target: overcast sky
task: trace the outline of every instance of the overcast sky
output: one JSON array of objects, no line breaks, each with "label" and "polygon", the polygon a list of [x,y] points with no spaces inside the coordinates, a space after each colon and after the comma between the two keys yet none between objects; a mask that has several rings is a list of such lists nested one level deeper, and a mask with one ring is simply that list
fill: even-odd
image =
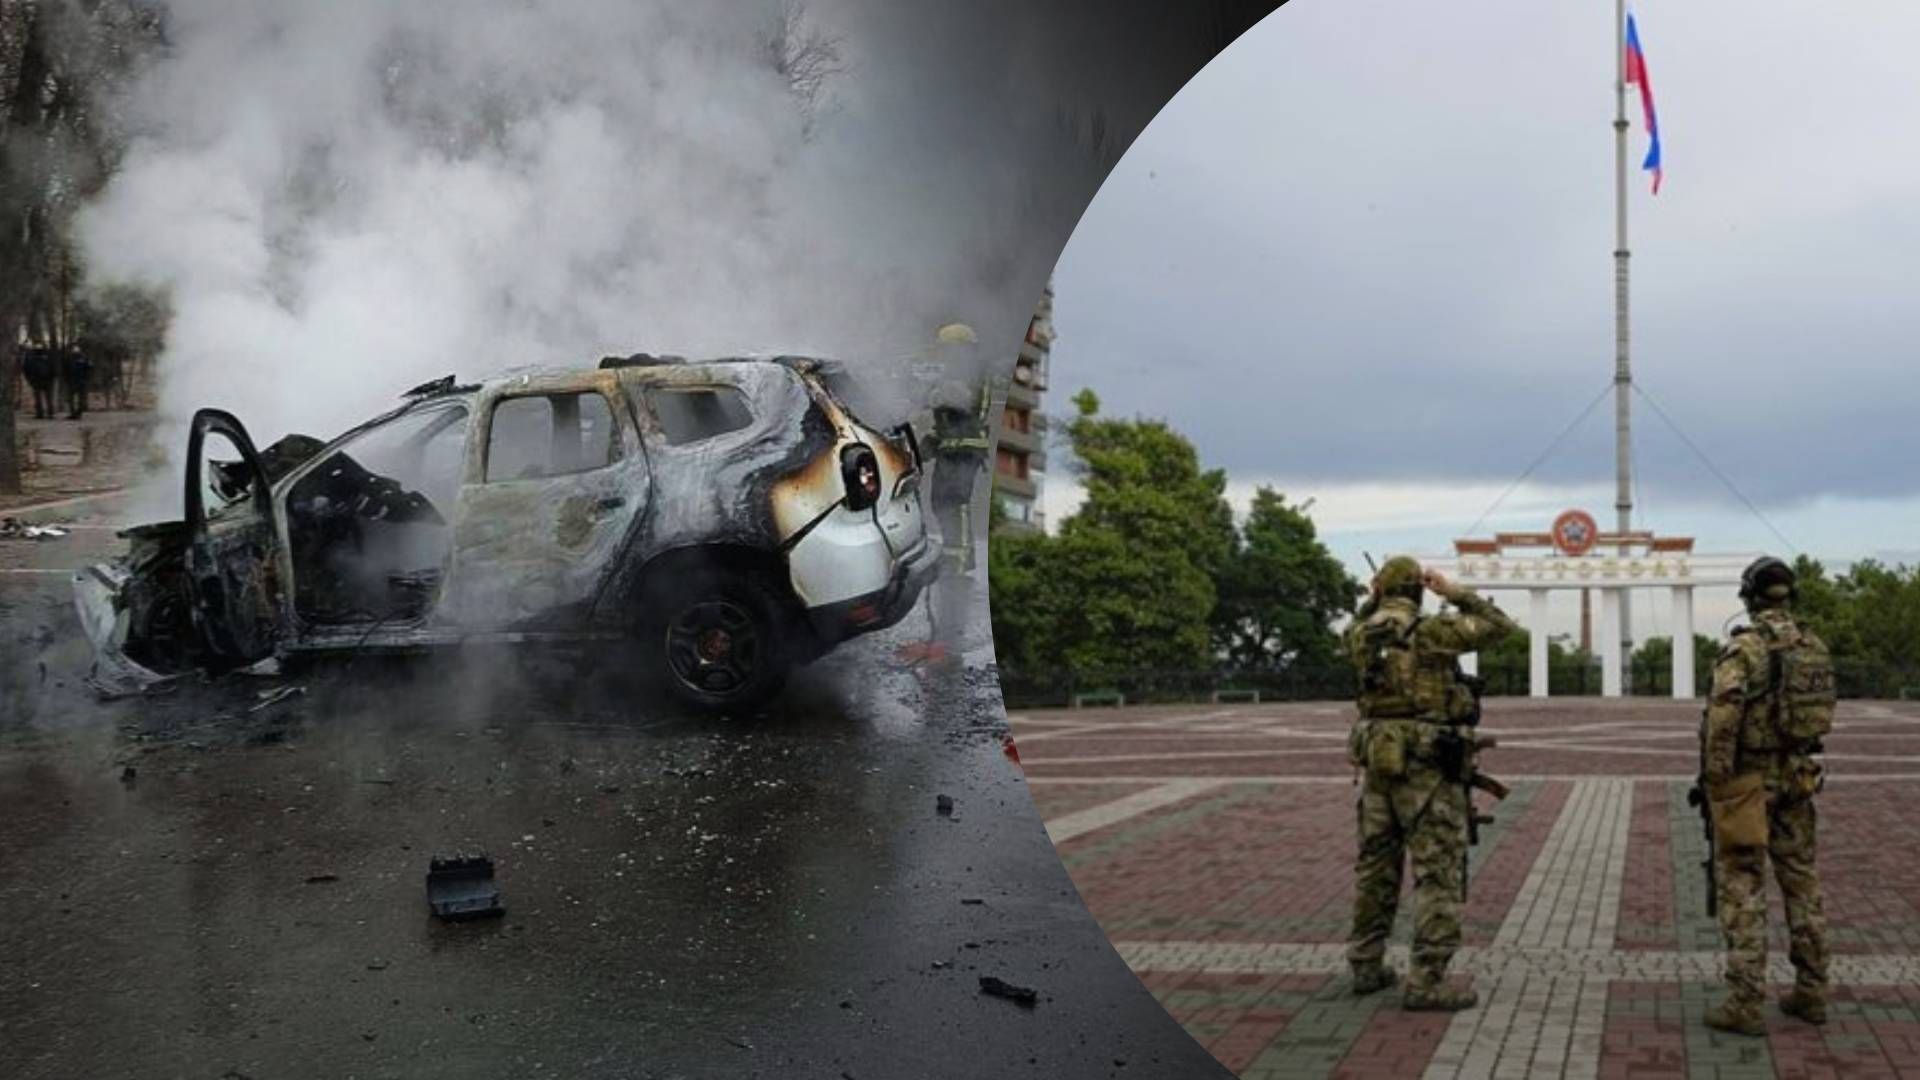
[{"label": "overcast sky", "polygon": [[[1445,551],[1610,382],[1613,362],[1613,7],[1611,3],[1430,5],[1363,0],[1291,0],[1206,68],[1149,126],[1090,205],[1055,272],[1057,340],[1048,409],[1063,414],[1078,387],[1095,387],[1109,413],[1161,416],[1195,440],[1206,463],[1227,468],[1238,494],[1261,482],[1306,498],[1335,551],[1359,567],[1361,550]],[[1920,562],[1920,307],[1913,290],[1920,271],[1919,11],[1884,0],[1836,6],[1757,7],[1728,0],[1651,0],[1635,7],[1658,104],[1666,178],[1657,198],[1638,166],[1647,144],[1636,97],[1628,98],[1635,380],[1794,547],[1832,562],[1870,556]],[[1785,547],[1642,399],[1633,401],[1640,527],[1697,534],[1704,551],[1780,551]],[[1608,396],[1538,472],[1477,530],[1546,526],[1557,510],[1578,504],[1612,525],[1613,406]],[[1047,502],[1056,519],[1078,498],[1068,470],[1054,467]],[[1703,604],[1700,630],[1715,632],[1732,598]]]}]

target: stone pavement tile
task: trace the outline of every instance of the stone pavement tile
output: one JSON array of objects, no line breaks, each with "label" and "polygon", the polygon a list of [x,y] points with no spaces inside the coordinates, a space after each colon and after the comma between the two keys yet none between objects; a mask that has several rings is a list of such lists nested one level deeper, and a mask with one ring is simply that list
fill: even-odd
[{"label": "stone pavement tile", "polygon": [[1644,783],[1635,785],[1630,838],[1625,876],[1631,887],[1623,893],[1614,946],[1624,949],[1674,949],[1680,947],[1675,928],[1673,877],[1675,872],[1671,850],[1671,825],[1665,784]]},{"label": "stone pavement tile", "polygon": [[[1172,806],[1159,808],[1094,833],[1086,834],[1058,845],[1063,863],[1078,878],[1081,867],[1113,861],[1122,856],[1131,864],[1162,868],[1161,860],[1171,851],[1184,851],[1189,846],[1184,842],[1194,835],[1194,828],[1216,813],[1236,803],[1269,794],[1266,788],[1248,785],[1235,785],[1216,789]],[[1199,829],[1203,833],[1213,828],[1208,822]],[[1226,854],[1222,849],[1207,853],[1211,855]]]},{"label": "stone pavement tile", "polygon": [[1616,981],[1609,984],[1606,1019],[1599,1072],[1599,1076],[1684,1076],[1686,1069],[1686,1046],[1678,1007],[1679,993],[1673,984]]},{"label": "stone pavement tile", "polygon": [[[1495,708],[1488,721],[1503,740],[1486,765],[1516,787],[1473,855],[1473,885],[1456,972],[1482,992],[1482,1007],[1456,1017],[1400,1013],[1391,994],[1352,999],[1341,954],[1351,896],[1352,789],[1326,770],[1323,752],[1217,754],[1222,746],[1301,748],[1304,738],[1344,729],[1345,716],[1272,705],[1224,716],[1177,719],[1207,756],[1178,761],[1164,771],[1080,772],[1101,795],[1063,796],[1050,813],[1075,813],[1172,779],[1237,772],[1250,779],[1178,804],[1147,810],[1062,846],[1081,894],[1146,984],[1241,1076],[1477,1076],[1731,1077],[1920,1076],[1920,847],[1887,841],[1905,830],[1914,782],[1860,781],[1862,745],[1829,760],[1835,779],[1821,799],[1821,862],[1836,953],[1833,1023],[1816,1030],[1768,1009],[1769,1039],[1743,1039],[1707,1031],[1703,1012],[1722,998],[1720,931],[1704,912],[1701,823],[1685,801],[1692,735],[1698,706],[1663,708],[1637,702]],[[1849,703],[1836,744],[1872,735],[1874,752],[1920,752],[1920,707],[1908,720],[1859,729],[1863,706]],[[1791,978],[1777,898],[1773,900],[1771,992],[1777,998]],[[1042,743],[1045,756],[1090,756],[1065,732]],[[1389,957],[1404,966],[1408,933],[1403,919]],[[1622,785],[1638,760],[1656,760],[1637,784]],[[1104,737],[1090,749],[1104,753],[1123,741]]]},{"label": "stone pavement tile", "polygon": [[1767,1040],[1718,1032],[1706,1027],[1704,1020],[1707,1009],[1722,1000],[1724,993],[1719,987],[1692,983],[1683,985],[1680,1003],[1681,1028],[1685,1045],[1688,1075],[1727,1080],[1772,1080],[1774,1073]]},{"label": "stone pavement tile", "polygon": [[[1914,816],[1916,786],[1887,784],[1831,784],[1818,800],[1819,862],[1827,917],[1835,929],[1835,952],[1920,951],[1920,842],[1887,843],[1891,830],[1907,831]],[[1770,907],[1778,911],[1778,899],[1771,899]]]},{"label": "stone pavement tile", "polygon": [[1084,835],[1098,833],[1126,822],[1145,817],[1167,808],[1180,806],[1219,788],[1223,781],[1180,778],[1149,786],[1121,797],[1068,813],[1046,819],[1045,828],[1056,847]]},{"label": "stone pavement tile", "polygon": [[1354,812],[1349,789],[1334,788],[1337,798],[1324,798],[1318,790],[1238,785],[1110,828],[1062,846],[1062,852],[1081,897],[1113,938],[1133,940],[1173,939],[1343,941],[1350,916]]},{"label": "stone pavement tile", "polygon": [[1611,947],[1625,864],[1631,785],[1623,780],[1595,778],[1577,782],[1514,902],[1514,907],[1496,935],[1495,945],[1531,949],[1589,949],[1599,940]]},{"label": "stone pavement tile", "polygon": [[1688,805],[1686,798],[1691,782],[1672,782],[1665,785],[1665,800],[1668,813],[1674,933],[1678,948],[1684,951],[1717,951],[1724,948],[1724,941],[1717,922],[1704,911],[1709,889],[1703,864],[1708,852],[1702,820],[1697,809]]},{"label": "stone pavement tile", "polygon": [[1151,782],[1109,784],[1042,784],[1029,786],[1035,805],[1043,820],[1051,820],[1067,814],[1112,801],[1151,787]]},{"label": "stone pavement tile", "polygon": [[1383,1077],[1411,1077],[1423,1070],[1448,1027],[1450,1019],[1446,1014],[1407,1012],[1394,1007],[1390,1000],[1375,1010],[1331,1075],[1342,1080]]},{"label": "stone pavement tile", "polygon": [[[1468,900],[1461,913],[1464,944],[1490,943],[1508,913],[1563,807],[1572,785],[1565,782],[1517,782],[1512,795],[1494,806],[1495,825],[1483,831],[1481,849],[1474,853]],[[1407,940],[1408,927],[1396,927],[1397,939]]]}]

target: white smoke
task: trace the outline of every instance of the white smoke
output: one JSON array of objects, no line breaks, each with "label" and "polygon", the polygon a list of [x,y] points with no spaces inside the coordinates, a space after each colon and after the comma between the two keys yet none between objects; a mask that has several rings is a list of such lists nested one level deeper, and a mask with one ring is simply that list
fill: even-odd
[{"label": "white smoke", "polygon": [[[1008,369],[1052,261],[1107,168],[1158,105],[1221,41],[1124,23],[1112,5],[1040,15],[1024,7],[792,0],[689,4],[667,0],[448,0],[222,3],[181,0],[169,6],[168,47],[132,94],[136,138],[119,173],[80,224],[92,277],[165,284],[176,314],[160,364],[166,449],[193,408],[218,405],[240,414],[261,446],[292,430],[325,438],[392,403],[400,390],[453,371],[467,379],[526,364],[590,365],[609,353],[811,352],[843,358],[908,412],[898,376],[942,322],[969,321],[981,332],[980,355]],[[788,49],[811,42],[828,76],[811,97],[776,63],[783,32]]]}]

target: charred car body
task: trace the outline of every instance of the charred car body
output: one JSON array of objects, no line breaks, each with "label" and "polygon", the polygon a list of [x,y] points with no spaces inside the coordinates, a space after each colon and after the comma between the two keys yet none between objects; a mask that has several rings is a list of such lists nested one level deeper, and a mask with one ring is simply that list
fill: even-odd
[{"label": "charred car body", "polygon": [[[214,409],[195,414],[189,432],[183,521],[127,529],[128,555],[75,574],[76,603],[97,655],[97,680],[141,684],[193,669],[224,671],[278,656],[339,649],[410,648],[471,642],[609,639],[662,673],[670,690],[693,705],[721,711],[752,706],[775,694],[792,666],[815,659],[844,639],[897,623],[938,570],[938,547],[928,539],[922,508],[920,450],[908,425],[883,434],[860,423],[833,390],[838,370],[826,361],[792,357],[691,361],[642,355],[604,360],[597,369],[519,373],[465,386],[447,378],[410,390],[403,406],[326,443],[292,434],[259,453],[237,419]],[[209,442],[229,447],[225,461],[210,455]]]}]

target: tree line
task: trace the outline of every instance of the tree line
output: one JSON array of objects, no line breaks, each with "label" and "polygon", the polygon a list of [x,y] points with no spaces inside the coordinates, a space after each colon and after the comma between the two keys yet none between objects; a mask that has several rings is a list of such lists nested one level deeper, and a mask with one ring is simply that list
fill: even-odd
[{"label": "tree line", "polygon": [[151,357],[166,319],[165,295],[132,287],[88,291],[84,261],[72,229],[77,211],[103,189],[114,173],[130,139],[121,104],[136,75],[166,47],[164,7],[138,0],[18,0],[0,5],[0,494],[20,491],[20,464],[14,426],[24,345],[61,351],[84,342]]},{"label": "tree line", "polygon": [[[1124,690],[1130,699],[1191,696],[1238,685],[1299,697],[1346,698],[1354,686],[1336,631],[1355,609],[1364,589],[1320,540],[1306,508],[1263,486],[1238,522],[1226,498],[1226,473],[1203,467],[1193,443],[1159,419],[1102,416],[1096,393],[1084,389],[1073,399],[1076,414],[1060,426],[1086,499],[1051,535],[1011,527],[994,505],[988,554],[991,619],[1002,684],[1010,699],[1061,700],[1068,690]],[[1800,555],[1798,616],[1832,648],[1843,695],[1857,697],[1920,696],[1920,569],[1862,561],[1835,575],[1814,559]],[[1531,635],[1523,628],[1479,654],[1479,667],[1494,694],[1526,694]],[[1550,690],[1556,696],[1599,693],[1600,659],[1586,650],[1558,639],[1548,641]],[[1639,642],[1630,659],[1631,693],[1670,694],[1673,639],[1658,635]],[[1694,633],[1695,692],[1706,694],[1721,640]]]},{"label": "tree line", "polygon": [[1237,522],[1227,499],[1225,471],[1203,468],[1192,442],[1160,420],[1102,416],[1097,395],[1084,389],[1074,400],[1077,413],[1063,428],[1086,499],[1051,535],[1007,529],[995,506],[988,563],[993,632],[1003,682],[1074,674],[1088,682],[1229,671],[1251,676],[1311,671],[1317,678],[1340,662],[1335,623],[1353,611],[1362,587],[1324,546],[1305,510],[1268,487],[1257,490],[1244,521]]}]

